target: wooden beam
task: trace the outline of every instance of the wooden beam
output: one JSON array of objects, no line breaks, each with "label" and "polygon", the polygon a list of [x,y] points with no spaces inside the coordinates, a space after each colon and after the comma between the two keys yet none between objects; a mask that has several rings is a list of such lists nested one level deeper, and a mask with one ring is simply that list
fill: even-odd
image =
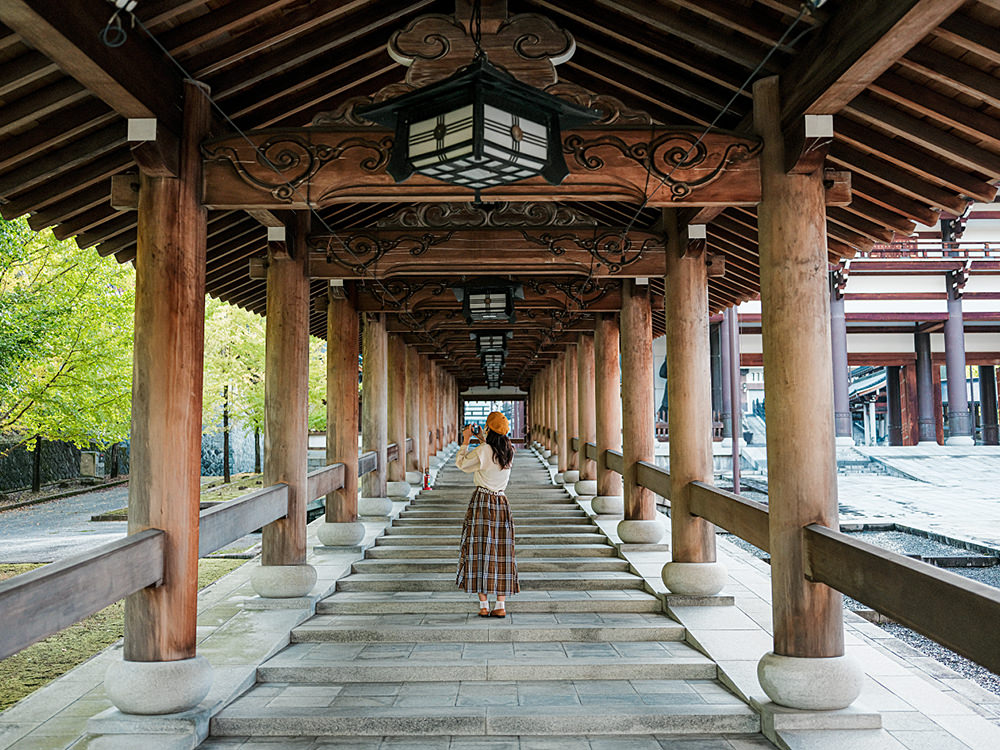
[{"label": "wooden beam", "polygon": [[782,106],[781,121],[783,127],[793,124],[803,114],[833,114],[838,112],[962,4],[964,0],[902,0],[898,2],[873,4],[862,0],[846,0],[836,4],[832,17],[823,27],[823,33],[815,35],[812,40],[797,56],[781,77]]},{"label": "wooden beam", "polygon": [[0,21],[15,31],[34,48],[52,60],[66,73],[121,115],[128,118],[156,118],[174,134],[180,133],[183,95],[182,81],[169,59],[138,29],[129,29],[125,43],[116,48],[107,47],[101,40],[101,32],[115,9],[101,0],[75,0],[71,4],[55,0],[5,0],[0,6]]}]

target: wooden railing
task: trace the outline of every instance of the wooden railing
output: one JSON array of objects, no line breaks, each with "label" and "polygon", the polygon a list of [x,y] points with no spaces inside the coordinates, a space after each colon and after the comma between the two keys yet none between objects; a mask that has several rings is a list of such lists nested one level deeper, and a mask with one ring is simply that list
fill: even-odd
[{"label": "wooden railing", "polygon": [[[807,579],[827,585],[995,672],[1000,672],[1000,640],[995,633],[994,623],[1000,622],[1000,589],[967,579],[956,574],[854,538],[837,530],[814,524],[803,528]],[[720,527],[766,552],[770,551],[768,506],[701,482],[692,482],[690,497],[690,512]],[[637,482],[668,501],[671,491],[669,473],[662,468],[641,460],[637,469]],[[621,474],[624,467],[621,452],[609,450],[604,452],[607,467]],[[594,443],[584,445],[587,459],[598,460],[598,449]],[[572,438],[573,450],[580,450],[580,441]]]},{"label": "wooden railing", "polygon": [[[162,582],[165,533],[158,529],[147,529],[88,551],[13,577],[0,583],[0,660],[81,620],[136,591]],[[280,483],[250,493],[201,511],[199,521],[199,556],[207,555],[286,515],[288,500],[288,485]],[[337,462],[309,473],[307,486],[310,501],[343,487],[344,465]],[[359,476],[377,470],[377,453],[370,451],[359,456]],[[398,460],[398,446],[392,443],[387,450],[388,461]],[[412,438],[407,438],[407,449],[412,450]]]},{"label": "wooden railing", "polygon": [[0,660],[94,613],[136,591],[162,582],[165,535],[158,529],[149,529],[102,545],[92,550],[13,577],[0,584]]}]

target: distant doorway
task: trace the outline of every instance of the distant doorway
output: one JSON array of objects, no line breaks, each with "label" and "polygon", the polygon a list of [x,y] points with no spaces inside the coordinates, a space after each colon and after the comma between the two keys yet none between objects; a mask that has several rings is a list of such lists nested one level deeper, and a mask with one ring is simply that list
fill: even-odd
[{"label": "distant doorway", "polygon": [[469,400],[463,402],[463,424],[477,424],[481,427],[485,426],[487,415],[493,411],[500,411],[508,418],[511,428],[510,437],[513,442],[524,442],[525,434],[525,402],[521,400]]}]

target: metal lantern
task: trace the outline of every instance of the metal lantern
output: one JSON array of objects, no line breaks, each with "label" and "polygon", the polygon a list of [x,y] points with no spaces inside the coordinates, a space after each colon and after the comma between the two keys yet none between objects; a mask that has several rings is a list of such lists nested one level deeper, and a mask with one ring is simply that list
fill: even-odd
[{"label": "metal lantern", "polygon": [[462,304],[463,315],[469,324],[481,322],[515,322],[514,299],[524,299],[523,286],[513,285],[502,281],[496,282],[484,282],[454,289],[455,296]]},{"label": "metal lantern", "polygon": [[357,114],[378,124],[395,129],[395,137],[387,171],[399,183],[415,172],[477,191],[540,175],[553,185],[560,184],[568,173],[562,151],[561,128],[591,123],[601,115],[597,110],[580,107],[522,83],[505,71],[494,66],[481,54],[445,79],[387,101],[358,108]]},{"label": "metal lantern", "polygon": [[512,338],[512,331],[505,332],[493,332],[472,334],[476,341],[477,354],[482,355],[486,353],[505,353],[507,345],[507,339]]}]

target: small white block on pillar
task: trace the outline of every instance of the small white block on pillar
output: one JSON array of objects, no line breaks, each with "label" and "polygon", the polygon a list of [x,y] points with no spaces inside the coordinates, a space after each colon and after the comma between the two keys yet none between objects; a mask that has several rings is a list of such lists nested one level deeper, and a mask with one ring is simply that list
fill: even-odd
[{"label": "small white block on pillar", "polygon": [[196,707],[207,695],[211,687],[213,678],[211,665],[205,657],[198,656],[188,659],[169,661],[144,662],[136,661],[114,661],[108,668],[105,678],[105,693],[114,706],[124,713],[143,715],[159,715],[183,712]]},{"label": "small white block on pillar", "polygon": [[262,565],[252,568],[250,576],[250,582],[254,591],[262,598],[294,598],[306,596],[310,593],[317,580],[317,572],[313,566],[306,564],[300,565]]},{"label": "small white block on pillar", "polygon": [[345,522],[343,523],[324,523],[318,527],[317,532],[318,539],[324,546],[335,547],[354,547],[360,545],[364,538],[366,532],[364,524],[360,522]]},{"label": "small white block on pillar", "polygon": [[156,118],[129,118],[127,121],[127,141],[132,142],[147,142],[156,140],[157,126],[157,122]]}]

